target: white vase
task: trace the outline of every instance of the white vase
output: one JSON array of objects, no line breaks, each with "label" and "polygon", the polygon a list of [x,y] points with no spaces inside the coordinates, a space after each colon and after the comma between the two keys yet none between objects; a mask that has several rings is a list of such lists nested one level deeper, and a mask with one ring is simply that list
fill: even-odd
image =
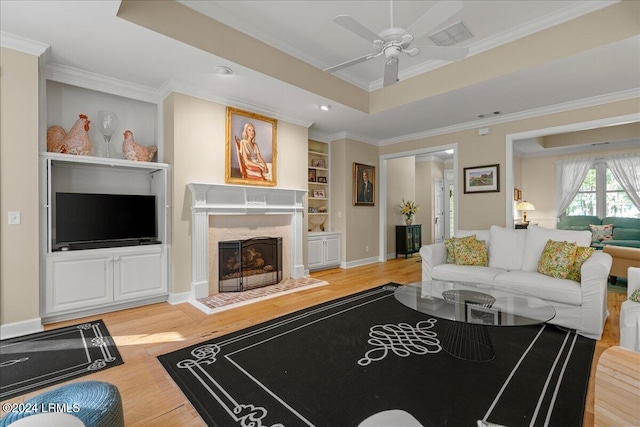
[{"label": "white vase", "polygon": [[404,220],[405,224],[408,225],[412,225],[413,221],[413,217],[405,217]]}]

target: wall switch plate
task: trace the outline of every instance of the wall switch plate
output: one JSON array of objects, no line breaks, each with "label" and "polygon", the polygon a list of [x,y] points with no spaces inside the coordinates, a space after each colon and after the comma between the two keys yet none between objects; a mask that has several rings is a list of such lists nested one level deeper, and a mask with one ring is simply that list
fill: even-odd
[{"label": "wall switch plate", "polygon": [[8,224],[11,225],[19,225],[21,222],[21,216],[20,211],[9,211],[8,214]]}]

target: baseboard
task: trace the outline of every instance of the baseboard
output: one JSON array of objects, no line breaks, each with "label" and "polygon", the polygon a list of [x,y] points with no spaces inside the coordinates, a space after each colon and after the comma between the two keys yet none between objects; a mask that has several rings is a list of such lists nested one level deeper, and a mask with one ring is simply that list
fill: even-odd
[{"label": "baseboard", "polygon": [[0,339],[6,339],[26,335],[43,331],[42,321],[41,317],[33,319],[17,322],[0,325]]},{"label": "baseboard", "polygon": [[185,292],[181,293],[171,293],[169,294],[167,302],[172,305],[174,305],[189,302],[189,300],[191,296],[191,292]]},{"label": "baseboard", "polygon": [[379,261],[378,257],[369,257],[371,258],[367,258],[354,261],[346,262],[341,263],[340,267],[346,269],[362,266],[379,262]]}]

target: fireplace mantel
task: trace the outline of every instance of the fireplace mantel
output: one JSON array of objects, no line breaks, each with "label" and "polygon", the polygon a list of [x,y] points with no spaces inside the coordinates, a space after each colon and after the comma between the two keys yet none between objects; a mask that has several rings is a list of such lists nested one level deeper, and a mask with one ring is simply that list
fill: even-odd
[{"label": "fireplace mantel", "polygon": [[270,215],[274,214],[291,215],[291,270],[290,274],[292,278],[300,278],[304,276],[303,252],[303,233],[304,229],[303,218],[303,198],[307,190],[199,183],[186,184],[192,195],[192,299],[206,298],[209,294],[208,284],[209,280],[208,262],[209,258],[209,215]]}]

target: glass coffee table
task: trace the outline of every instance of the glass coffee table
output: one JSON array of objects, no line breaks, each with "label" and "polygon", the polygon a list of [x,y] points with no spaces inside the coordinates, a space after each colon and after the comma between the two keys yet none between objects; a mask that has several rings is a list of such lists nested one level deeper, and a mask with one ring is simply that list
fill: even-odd
[{"label": "glass coffee table", "polygon": [[491,326],[519,326],[541,324],[552,320],[556,314],[554,307],[539,298],[508,289],[491,287],[486,285],[463,282],[433,280],[429,282],[420,282],[397,287],[393,296],[402,304],[417,311],[452,321],[441,340],[441,345],[446,352],[458,358],[474,361],[491,361],[495,356],[487,328]]}]

